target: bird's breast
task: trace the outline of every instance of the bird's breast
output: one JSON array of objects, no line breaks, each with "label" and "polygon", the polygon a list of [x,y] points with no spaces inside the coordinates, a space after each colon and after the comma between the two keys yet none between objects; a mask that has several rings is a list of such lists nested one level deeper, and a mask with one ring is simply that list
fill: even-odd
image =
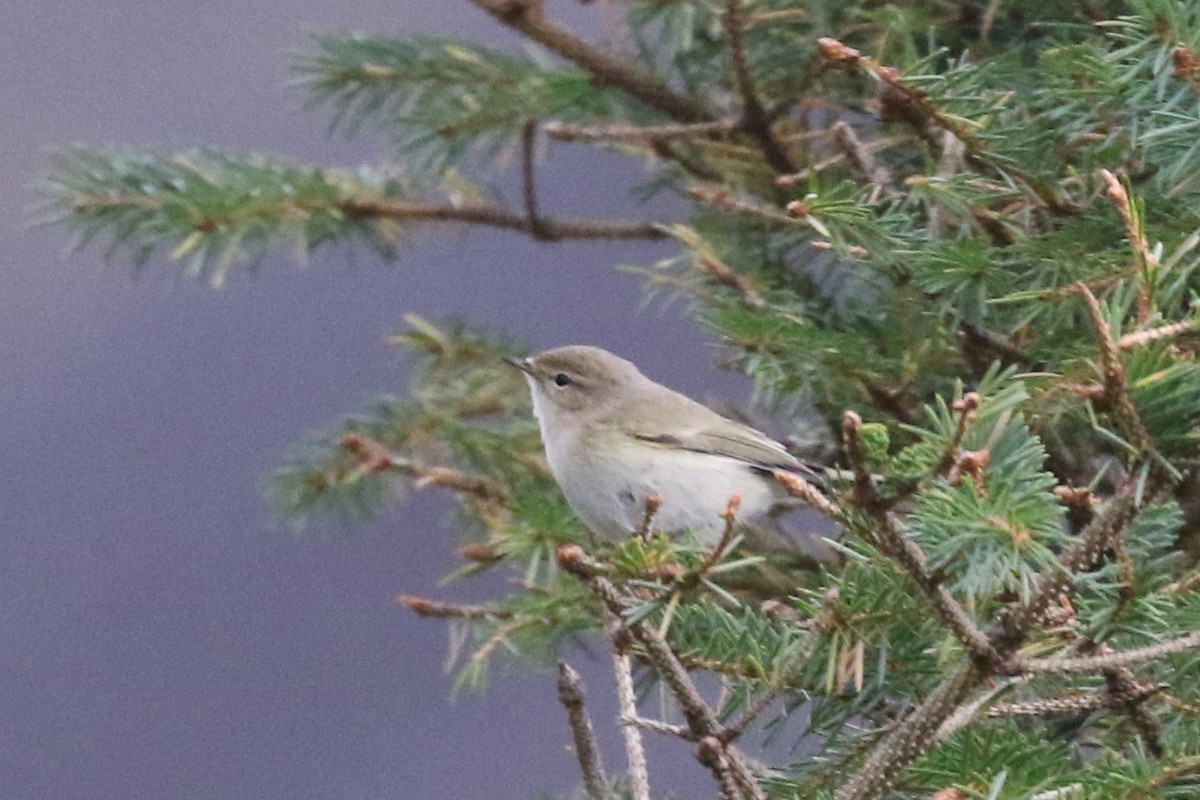
[{"label": "bird's breast", "polygon": [[741,498],[739,517],[747,519],[767,512],[780,493],[774,482],[742,461],[722,456],[650,445],[623,437],[604,440],[586,440],[579,437],[560,437],[546,446],[547,460],[572,509],[596,535],[606,538],[625,538],[640,528],[645,513],[647,496],[657,495],[661,500],[652,528],[674,534],[690,529],[704,544],[717,542],[725,526],[721,514],[734,494]]}]

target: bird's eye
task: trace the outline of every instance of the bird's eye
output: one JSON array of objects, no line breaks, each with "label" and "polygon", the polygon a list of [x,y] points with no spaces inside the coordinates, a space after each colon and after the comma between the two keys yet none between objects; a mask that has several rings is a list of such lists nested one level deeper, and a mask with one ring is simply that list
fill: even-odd
[{"label": "bird's eye", "polygon": [[557,386],[562,387],[572,384],[571,378],[565,373],[560,372],[555,375],[553,380]]}]

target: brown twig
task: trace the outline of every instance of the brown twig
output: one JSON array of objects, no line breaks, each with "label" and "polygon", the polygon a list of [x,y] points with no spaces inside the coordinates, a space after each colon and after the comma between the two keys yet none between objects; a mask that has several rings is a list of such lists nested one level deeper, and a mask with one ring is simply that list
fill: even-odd
[{"label": "brown twig", "polygon": [[[723,730],[714,712],[700,694],[675,652],[653,627],[642,621],[631,623],[623,622],[623,629],[642,645],[646,659],[676,699],[689,729],[701,741],[715,742],[723,759],[706,763],[720,786],[723,779],[723,770],[727,769],[742,795],[753,800],[766,800],[766,796],[739,752],[722,739]],[[577,545],[563,545],[557,551],[558,562],[563,569],[581,579],[604,603],[612,615],[621,619],[627,605],[613,583],[599,573],[598,567]],[[706,755],[702,747],[697,756],[703,761]]]},{"label": "brown twig", "polygon": [[621,239],[661,239],[667,236],[656,223],[627,220],[582,219],[570,220],[543,218],[538,226],[532,225],[526,216],[501,207],[485,205],[439,205],[419,202],[391,200],[345,200],[338,204],[339,209],[349,217],[383,219],[417,222],[460,222],[517,231],[540,241],[560,241],[574,239],[616,240]]},{"label": "brown twig", "polygon": [[1102,403],[1111,410],[1116,421],[1131,440],[1130,444],[1140,453],[1148,452],[1152,445],[1152,440],[1142,421],[1139,413],[1126,391],[1126,378],[1117,343],[1113,339],[1112,332],[1097,298],[1085,283],[1075,284],[1079,294],[1083,297],[1099,337],[1102,358],[1103,388]]},{"label": "brown twig", "polygon": [[503,503],[507,500],[504,492],[485,479],[448,467],[427,465],[392,453],[380,443],[360,433],[345,433],[341,440],[342,447],[359,459],[359,468],[365,475],[390,469],[415,478],[414,487],[436,486],[471,496],[488,503]]},{"label": "brown twig", "polygon": [[908,715],[878,742],[860,768],[840,785],[833,795],[834,800],[868,800],[881,796],[883,791],[907,765],[926,752],[935,740],[940,725],[953,712],[964,697],[979,686],[988,675],[973,662],[961,667],[949,675]]},{"label": "brown twig", "polygon": [[565,662],[559,662],[557,688],[559,700],[566,710],[574,742],[576,754],[581,770],[588,800],[609,800],[610,796],[599,749],[595,737],[591,721],[584,705],[584,686],[581,676]]},{"label": "brown twig", "polygon": [[532,236],[536,239],[546,238],[548,231],[538,210],[535,167],[537,124],[536,120],[527,119],[522,126],[522,191],[525,214]]},{"label": "brown twig", "polygon": [[1167,767],[1128,794],[1130,800],[1139,800],[1156,796],[1157,790],[1166,786],[1178,779],[1192,773],[1200,772],[1200,756],[1194,755],[1189,755],[1182,758],[1174,764]]},{"label": "brown twig", "polygon": [[782,470],[774,470],[771,475],[779,485],[791,496],[801,500],[828,518],[837,520],[842,517],[843,511],[838,505],[818,489],[799,475],[793,472]]},{"label": "brown twig", "polygon": [[1182,636],[1157,644],[1131,650],[1106,653],[1090,656],[1067,658],[1050,658],[1018,662],[1015,666],[1019,672],[1027,674],[1062,674],[1084,672],[1098,672],[1105,669],[1125,667],[1195,648],[1200,646],[1200,631],[1194,631]]},{"label": "brown twig", "polygon": [[633,534],[639,538],[645,539],[651,536],[653,523],[662,504],[663,498],[657,492],[652,492],[647,494],[643,501],[643,513],[642,518],[637,529]]},{"label": "brown twig", "polygon": [[959,400],[953,401],[952,410],[958,414],[956,429],[934,471],[935,474],[945,476],[958,459],[963,438],[969,425],[974,419],[981,403],[981,397],[976,392],[968,392]]},{"label": "brown twig", "polygon": [[606,625],[613,647],[614,669],[622,733],[626,754],[631,800],[650,800],[649,778],[645,752],[640,730],[629,721],[638,718],[636,703],[636,693],[633,682],[629,634],[619,617],[610,613]]},{"label": "brown twig", "polygon": [[1127,334],[1118,339],[1116,343],[1117,348],[1121,350],[1135,349],[1153,342],[1200,330],[1200,320],[1194,319],[1164,325],[1150,329]]},{"label": "brown twig", "polygon": [[557,121],[546,122],[542,128],[549,138],[567,142],[585,141],[638,142],[662,142],[673,139],[688,139],[715,133],[726,133],[736,130],[741,123],[738,117],[727,117],[707,122],[661,125],[600,124],[592,125],[578,125]]},{"label": "brown twig", "polygon": [[705,575],[713,568],[729,548],[734,538],[736,523],[736,515],[741,503],[741,495],[735,494],[730,497],[720,515],[725,522],[720,540],[706,552],[697,570],[700,575]]},{"label": "brown twig", "polygon": [[1107,186],[1107,196],[1116,208],[1126,230],[1127,238],[1133,253],[1138,271],[1138,321],[1143,324],[1149,318],[1151,311],[1151,303],[1149,289],[1151,274],[1158,268],[1158,260],[1146,238],[1139,219],[1133,208],[1129,195],[1124,185],[1113,173],[1106,169],[1101,169],[1100,173]]},{"label": "brown twig", "polygon": [[679,94],[650,74],[639,71],[591,46],[567,30],[546,18],[541,0],[469,0],[475,5],[485,11],[501,23],[590,73],[597,84],[616,87],[649,106],[680,122],[699,122],[712,120],[712,116],[701,104],[689,97]]},{"label": "brown twig", "polygon": [[757,140],[765,160],[778,174],[788,174],[796,172],[796,167],[771,130],[771,122],[758,95],[747,61],[743,38],[742,0],[726,0],[722,22],[729,48],[735,82],[741,97],[743,110],[741,127]]},{"label": "brown twig", "polygon": [[399,594],[394,598],[397,603],[408,608],[419,616],[429,618],[441,618],[474,620],[481,619],[502,619],[514,617],[513,611],[505,609],[498,609],[482,605],[460,604],[440,601],[408,594]]},{"label": "brown twig", "polygon": [[[1080,693],[1001,704],[990,706],[985,712],[985,716],[992,718],[1002,718],[1024,716],[1042,716],[1071,715],[1104,709],[1112,709],[1117,703],[1109,693],[1090,692],[1092,693]],[[1159,684],[1139,683],[1135,697],[1139,703],[1163,691],[1163,685]]]},{"label": "brown twig", "polygon": [[869,148],[860,141],[853,127],[844,121],[838,121],[832,127],[834,141],[841,149],[854,169],[869,183],[874,187],[868,202],[873,203],[881,196],[895,196],[899,193],[891,183],[890,170],[876,162]]}]

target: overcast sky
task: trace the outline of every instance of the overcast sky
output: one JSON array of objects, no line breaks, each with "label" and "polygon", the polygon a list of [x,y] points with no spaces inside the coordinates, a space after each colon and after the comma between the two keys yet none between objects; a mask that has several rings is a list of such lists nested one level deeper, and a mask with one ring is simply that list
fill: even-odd
[{"label": "overcast sky", "polygon": [[[477,597],[486,587],[439,588],[435,581],[454,565],[446,499],[420,492],[399,512],[362,531],[319,530],[296,536],[274,523],[259,491],[263,476],[304,433],[365,405],[374,393],[403,390],[405,365],[383,340],[406,313],[462,316],[523,337],[537,348],[574,342],[599,344],[636,359],[649,374],[691,393],[737,397],[745,385],[711,369],[707,346],[672,312],[641,309],[638,281],[612,265],[651,262],[670,251],[664,245],[535,245],[509,233],[444,230],[425,236],[394,266],[325,252],[301,267],[282,254],[218,291],[180,276],[178,266],[159,258],[137,276],[121,261],[105,268],[96,249],[72,255],[62,230],[28,227],[50,150],[67,143],[213,145],[344,165],[379,159],[384,142],[329,139],[326,115],[301,111],[302,95],[287,86],[286,56],[310,31],[343,28],[392,33],[436,31],[512,43],[467,2],[448,0],[212,0],[180,4],[158,0],[8,0],[0,23],[0,267],[4,274],[0,343],[0,798],[72,800],[365,800],[369,798],[532,798],[538,790],[565,791],[579,780],[549,673],[498,671],[486,694],[449,701],[445,630],[393,606],[395,592]],[[621,192],[638,168],[554,150],[546,172],[548,208],[639,213]],[[606,662],[570,653],[594,685],[595,709],[611,761],[618,762]],[[710,786],[685,748],[660,745],[655,788]],[[610,11],[563,0],[547,7],[577,22]]]}]

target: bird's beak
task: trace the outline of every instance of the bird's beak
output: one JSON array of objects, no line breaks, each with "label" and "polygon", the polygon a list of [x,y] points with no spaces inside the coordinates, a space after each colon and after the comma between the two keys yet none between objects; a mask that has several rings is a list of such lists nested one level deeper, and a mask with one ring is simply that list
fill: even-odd
[{"label": "bird's beak", "polygon": [[533,374],[531,366],[528,359],[520,359],[520,360],[507,357],[503,357],[502,360],[506,363],[527,374],[531,375]]}]

